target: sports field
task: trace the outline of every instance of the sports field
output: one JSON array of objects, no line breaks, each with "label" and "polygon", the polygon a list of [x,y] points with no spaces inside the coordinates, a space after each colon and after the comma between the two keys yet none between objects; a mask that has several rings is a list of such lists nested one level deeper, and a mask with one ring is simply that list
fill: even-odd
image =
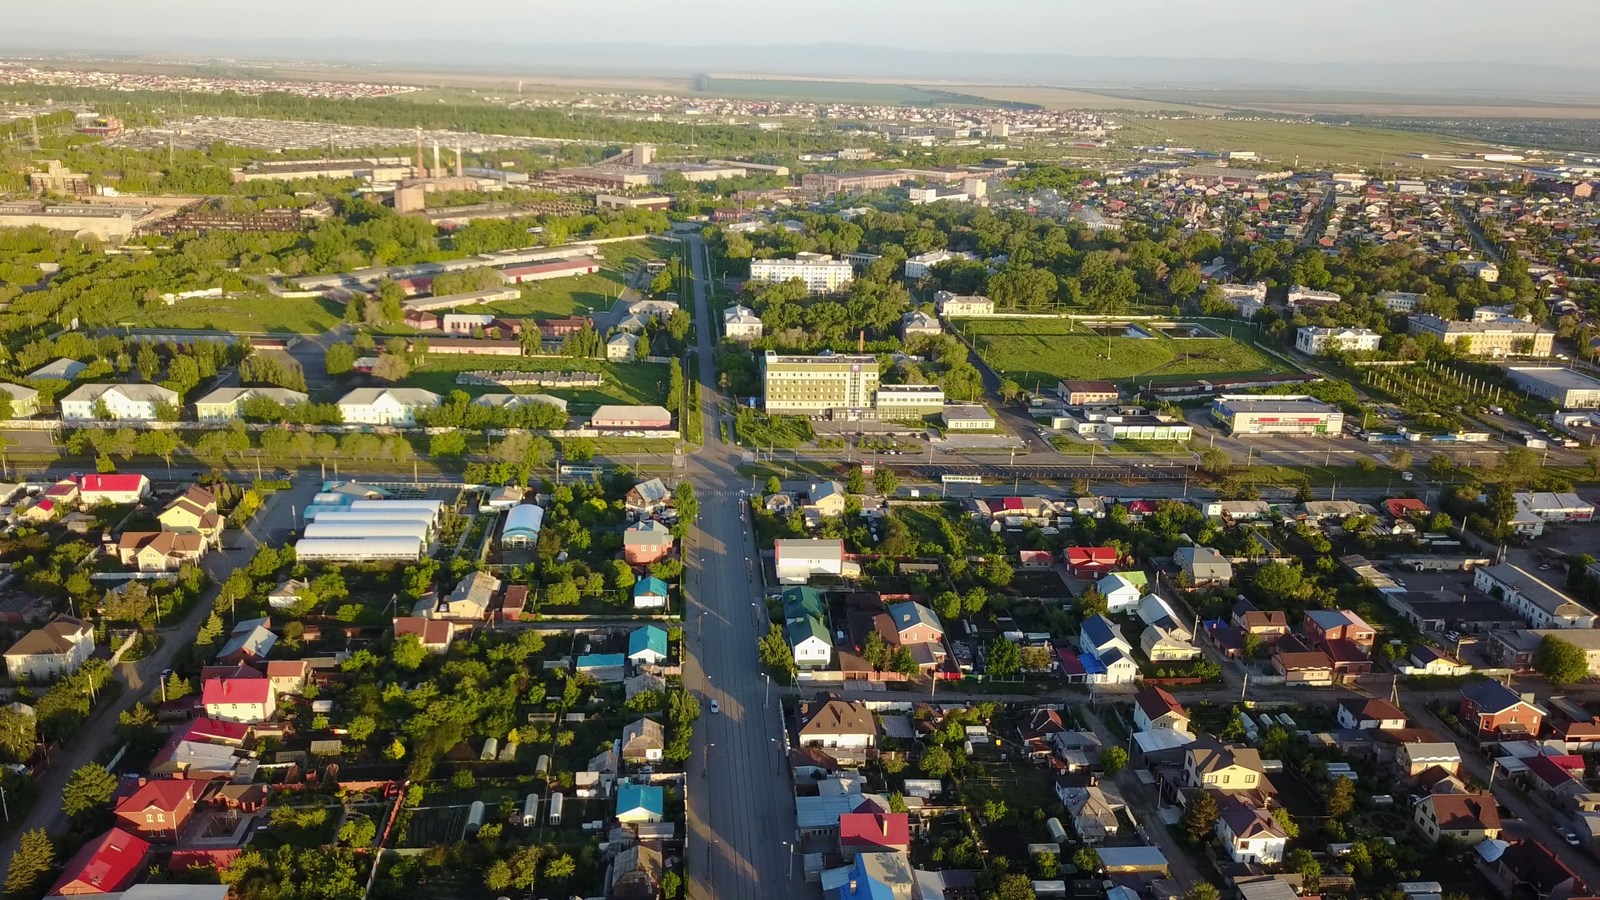
[{"label": "sports field", "polygon": [[1025,389],[1053,386],[1057,380],[1106,380],[1144,384],[1283,372],[1285,368],[1247,343],[1247,332],[1241,332],[1242,341],[1226,337],[1173,339],[1157,333],[1148,338],[1108,337],[1073,326],[1065,320],[995,320],[968,320],[962,323],[964,332],[1001,377],[1014,379]]},{"label": "sports field", "polygon": [[283,298],[263,294],[220,299],[203,298],[179,301],[172,306],[150,305],[119,324],[142,328],[209,329],[241,334],[322,334],[340,322],[344,311],[342,304],[319,298]]}]

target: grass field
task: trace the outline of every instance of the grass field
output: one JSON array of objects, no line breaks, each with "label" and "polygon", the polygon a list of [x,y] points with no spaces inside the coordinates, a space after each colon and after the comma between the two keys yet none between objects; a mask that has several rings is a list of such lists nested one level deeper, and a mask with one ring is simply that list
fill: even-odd
[{"label": "grass field", "polygon": [[917,105],[955,102],[961,99],[952,89],[928,88],[906,84],[773,78],[708,77],[698,80],[696,94],[716,97],[811,101],[825,101]]},{"label": "grass field", "polygon": [[1274,162],[1287,165],[1345,167],[1384,165],[1409,169],[1439,168],[1447,163],[1442,159],[1422,160],[1408,155],[1426,153],[1434,157],[1456,157],[1489,148],[1479,143],[1394,129],[1287,122],[1225,119],[1158,119],[1141,116],[1123,117],[1124,129],[1118,133],[1119,146],[1162,144],[1189,146],[1204,150],[1251,150]]},{"label": "grass field", "polygon": [[1161,99],[1136,99],[1067,88],[1036,85],[953,85],[944,89],[999,101],[1029,103],[1052,109],[1151,111],[1211,112],[1205,108]]},{"label": "grass field", "polygon": [[1064,379],[1163,382],[1278,372],[1284,369],[1245,342],[1226,337],[1214,338],[1172,339],[1159,335],[1147,339],[1106,337],[1071,326],[1066,320],[967,320],[961,327],[1000,376],[1012,378],[1031,391],[1037,383],[1047,386]]},{"label": "grass field", "polygon": [[[568,400],[572,413],[585,413],[602,404],[660,404],[669,376],[666,364],[648,363],[617,363],[588,359],[508,357],[480,357],[464,355],[429,355],[423,365],[414,370],[404,381],[407,386],[423,388],[444,395],[460,389],[474,396],[486,393],[545,393]],[[600,387],[568,390],[535,387],[499,388],[456,384],[456,373],[474,370],[517,371],[596,371],[606,374],[606,384]]]},{"label": "grass field", "polygon": [[601,246],[603,268],[597,273],[521,285],[522,297],[516,300],[462,308],[457,312],[485,312],[520,318],[540,319],[592,314],[610,308],[626,285],[626,275],[634,266],[634,260],[665,257],[674,246],[670,242],[642,238],[638,241],[620,242]]},{"label": "grass field", "polygon": [[319,298],[286,298],[266,296],[252,296],[232,299],[179,301],[174,307],[154,306],[144,309],[123,324],[133,327],[188,329],[215,329],[234,333],[283,334],[322,334],[340,322],[343,312],[342,304]]}]

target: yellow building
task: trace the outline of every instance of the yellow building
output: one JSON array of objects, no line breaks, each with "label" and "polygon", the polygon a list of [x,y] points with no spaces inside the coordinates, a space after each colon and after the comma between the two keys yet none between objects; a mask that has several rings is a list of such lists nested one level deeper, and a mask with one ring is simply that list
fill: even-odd
[{"label": "yellow building", "polygon": [[782,355],[769,351],[763,358],[765,409],[769,414],[821,414],[837,409],[865,409],[873,407],[879,385],[879,370],[876,357],[871,355],[839,354],[808,356]]}]

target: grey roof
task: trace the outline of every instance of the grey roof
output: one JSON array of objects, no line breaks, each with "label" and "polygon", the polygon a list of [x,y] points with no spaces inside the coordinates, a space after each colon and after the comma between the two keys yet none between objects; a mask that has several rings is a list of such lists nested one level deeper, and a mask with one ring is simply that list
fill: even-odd
[{"label": "grey roof", "polygon": [[1519,703],[1525,702],[1519,694],[1496,681],[1484,679],[1469,681],[1462,686],[1461,691],[1462,696],[1471,701],[1482,711],[1491,713],[1506,710]]},{"label": "grey roof", "polygon": [[195,400],[196,404],[215,404],[240,402],[253,397],[264,397],[275,401],[286,406],[307,402],[308,394],[281,387],[253,387],[220,387]]},{"label": "grey roof", "polygon": [[59,358],[38,368],[28,374],[28,379],[39,379],[70,380],[87,368],[87,364],[67,358]]},{"label": "grey roof", "polygon": [[114,390],[130,401],[139,402],[157,402],[175,404],[178,400],[178,396],[174,391],[158,385],[139,383],[115,384],[93,383],[81,385],[65,397],[61,398],[60,402],[94,402],[107,393]]},{"label": "grey roof", "polygon": [[629,505],[656,505],[666,503],[670,498],[670,493],[658,477],[638,484],[628,492],[627,501]]},{"label": "grey roof", "polygon": [[908,601],[889,605],[887,609],[898,631],[903,631],[916,625],[924,625],[943,633],[944,629],[937,615],[929,608],[917,602]]},{"label": "grey roof", "polygon": [[358,388],[350,391],[338,400],[338,406],[356,406],[371,405],[386,397],[399,405],[407,407],[437,407],[441,401],[439,396],[432,392],[416,388]]}]

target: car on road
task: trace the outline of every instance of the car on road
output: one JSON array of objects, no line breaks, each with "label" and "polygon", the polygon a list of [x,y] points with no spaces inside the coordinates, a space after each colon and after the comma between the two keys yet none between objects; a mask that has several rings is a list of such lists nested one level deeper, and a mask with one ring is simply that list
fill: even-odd
[{"label": "car on road", "polygon": [[1453,643],[1458,641],[1461,639],[1461,635],[1458,631],[1450,630],[1444,633],[1445,639]]},{"label": "car on road", "polygon": [[720,706],[718,700],[712,699],[709,704],[711,713],[715,714],[720,713]]},{"label": "car on road", "polygon": [[1577,834],[1572,829],[1563,829],[1559,832],[1565,842],[1574,847],[1581,846],[1581,840]]}]

